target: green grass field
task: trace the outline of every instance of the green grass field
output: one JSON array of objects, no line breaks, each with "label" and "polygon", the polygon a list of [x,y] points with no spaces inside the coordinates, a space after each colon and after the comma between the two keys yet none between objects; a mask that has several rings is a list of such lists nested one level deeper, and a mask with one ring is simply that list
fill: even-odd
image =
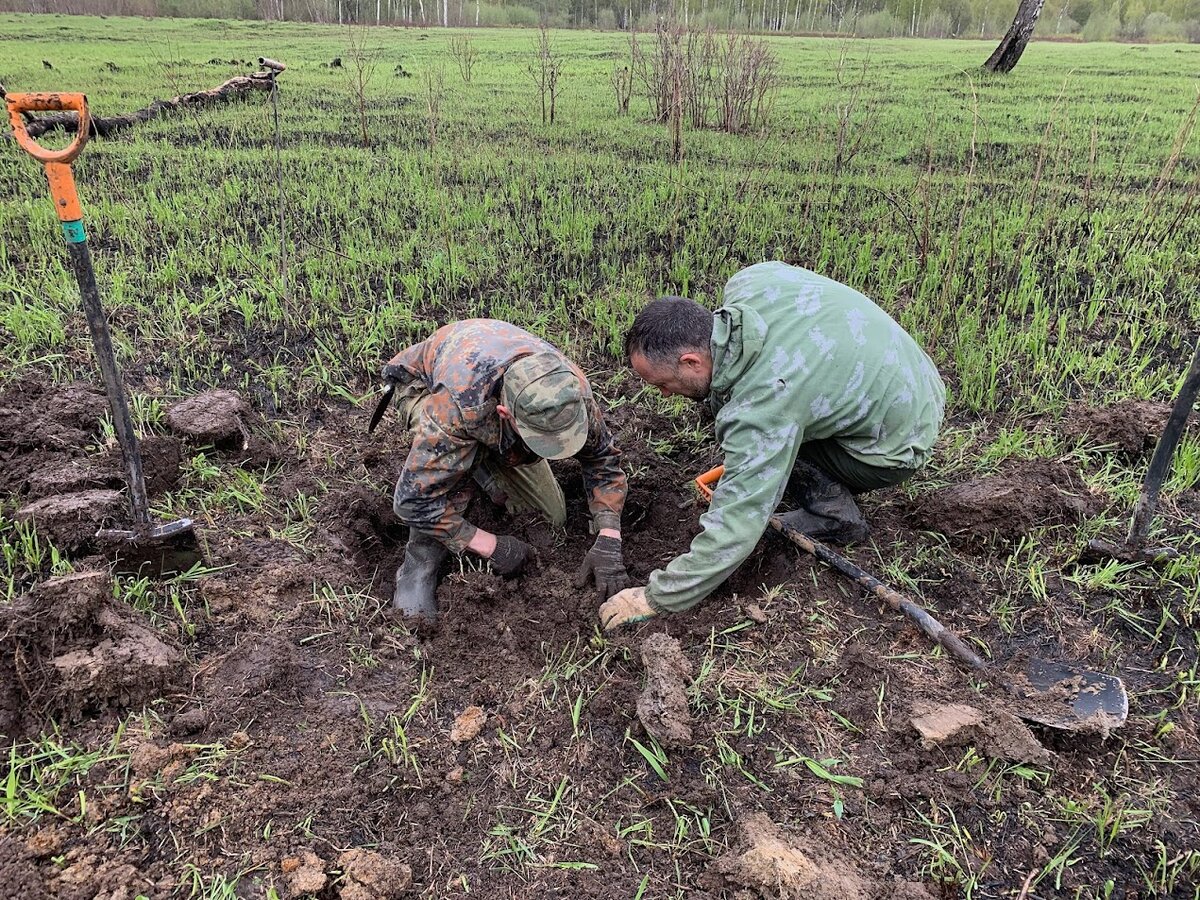
[{"label": "green grass field", "polygon": [[[620,35],[570,32],[554,36],[566,63],[559,125],[542,127],[527,66],[535,34],[487,30],[473,36],[481,57],[471,84],[462,84],[442,33],[382,29],[366,34],[380,60],[367,89],[370,147],[361,149],[347,71],[321,67],[347,52],[348,35],[335,29],[245,23],[9,18],[0,19],[6,56],[0,76],[10,90],[85,88],[98,115],[123,112],[246,70],[227,61],[272,54],[293,66],[281,81],[286,205],[295,285],[284,297],[279,277],[271,109],[263,103],[175,116],[86,151],[77,176],[122,337],[164,386],[261,381],[275,394],[358,393],[390,348],[455,314],[484,313],[515,319],[584,352],[612,350],[642,298],[665,291],[715,298],[725,278],[746,262],[777,257],[802,263],[868,292],[922,338],[955,383],[955,408],[964,412],[1039,412],[1075,397],[1160,395],[1177,377],[1181,321],[1195,317],[1196,236],[1188,213],[1195,188],[1194,148],[1172,153],[1195,101],[1197,48],[1035,44],[1011,80],[984,79],[976,67],[987,46],[968,42],[778,40],[783,86],[767,136],[687,133],[684,165],[669,166],[666,130],[645,123],[645,103],[635,98],[631,117],[617,117],[608,75],[627,50]],[[36,166],[10,152],[3,157],[2,262],[6,371],[50,365],[59,375],[76,370],[62,322],[76,302]],[[437,146],[430,151],[425,75],[441,71],[445,91]],[[193,352],[180,359],[171,349],[185,340]]]},{"label": "green grass field", "polygon": [[[397,799],[364,801],[361,830],[279,799],[323,773],[260,768],[239,727],[188,746],[182,786],[280,792],[245,801],[254,837],[226,838],[219,810],[181,826],[163,811],[171,786],[130,772],[128,736],[162,737],[165,706],[77,734],[68,728],[16,745],[0,779],[0,855],[54,821],[72,846],[128,856],[158,879],[146,897],[287,897],[272,847],[402,845],[422,895],[694,897],[705,865],[733,844],[735,811],[763,806],[892,880],[922,882],[937,897],[1200,897],[1200,828],[1194,796],[1199,695],[1200,566],[1189,556],[1160,571],[1069,564],[1088,537],[1121,531],[1147,462],[1086,442],[1072,427],[1073,410],[1130,398],[1170,401],[1190,357],[1200,316],[1200,149],[1194,136],[1200,47],[1033,43],[1010,77],[983,76],[989,43],[771,38],[782,82],[766,132],[737,135],[685,129],[682,164],[636,89],[630,115],[618,116],[609,75],[629,57],[626,35],[553,32],[566,66],[556,125],[544,125],[529,72],[536,31],[468,31],[479,56],[471,83],[462,81],[444,30],[348,29],[267,23],[0,15],[0,82],[9,90],[85,90],[94,115],[112,116],[252,70],[259,54],[281,60],[282,199],[278,190],[272,112],[266,96],[172,115],[89,144],[75,168],[101,287],[140,425],[161,432],[165,404],[213,385],[237,389],[256,407],[283,460],[251,468],[203,449],[185,454],[183,487],[155,501],[158,514],[195,514],[212,531],[304,551],[319,528],[315,507],[350,482],[387,490],[357,446],[381,361],[444,322],[471,315],[512,319],[580,358],[622,422],[635,486],[670,471],[670,504],[716,449],[688,406],[643,392],[618,358],[623,331],[647,298],[673,292],[717,304],[724,281],[743,265],[776,257],[837,278],[870,295],[927,347],[951,388],[948,421],[935,464],[878,509],[889,524],[904,503],[1017,459],[1055,458],[1108,499],[1100,515],[979,554],[890,524],[857,559],[991,642],[1046,641],[1127,676],[1135,700],[1129,728],[1104,743],[1058,746],[1060,768],[987,761],[970,748],[930,759],[920,778],[953,780],[954,792],[882,804],[880,762],[905,732],[900,668],[918,665],[932,682],[952,678],[946,659],[878,625],[878,609],[789,555],[795,584],[762,583],[762,604],[788,624],[777,645],[754,644],[749,619],[717,617],[750,597],[724,593],[695,628],[693,710],[713,724],[702,752],[688,762],[611,730],[633,713],[588,711],[638,673],[635,648],[600,638],[591,620],[559,622],[529,652],[537,666],[500,691],[529,692],[529,708],[466,765],[498,772],[456,825],[455,854],[437,860],[406,810],[442,779],[446,729],[471,673],[429,659],[406,628],[370,620],[369,584],[327,574],[299,585],[305,632],[287,639],[340,661],[339,690],[384,671],[399,685],[398,712],[352,706],[354,779],[386,771]],[[99,379],[41,169],[5,139],[0,142],[0,387]],[[200,664],[236,644],[212,596],[187,578],[161,586],[124,578],[116,598],[148,614]],[[13,497],[0,501],[0,603],[71,563],[11,517]],[[1200,440],[1185,436],[1166,493],[1159,535],[1192,548]],[[270,616],[240,620],[239,629],[292,627],[290,596],[255,581]],[[375,64],[365,86],[367,142],[362,141],[351,44],[363,39]],[[865,642],[890,674],[865,688],[853,676]],[[591,744],[622,759],[623,770],[588,769]],[[95,798],[136,797],[126,812],[95,812]],[[287,278],[281,276],[279,202],[285,209]],[[692,764],[715,794],[687,794]],[[43,871],[77,863],[65,854],[42,862]],[[280,718],[275,736],[309,733]]]}]

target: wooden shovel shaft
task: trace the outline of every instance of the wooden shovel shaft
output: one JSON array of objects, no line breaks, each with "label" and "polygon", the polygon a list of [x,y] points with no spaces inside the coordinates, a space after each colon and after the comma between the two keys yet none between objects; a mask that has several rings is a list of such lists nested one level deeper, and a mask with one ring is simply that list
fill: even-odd
[{"label": "wooden shovel shaft", "polygon": [[770,525],[799,547],[819,560],[854,581],[884,602],[895,611],[904,614],[931,640],[944,648],[961,662],[977,670],[987,669],[988,663],[971,650],[958,635],[944,626],[934,617],[917,604],[879,580],[827,546],[784,524],[779,517],[771,516]]}]

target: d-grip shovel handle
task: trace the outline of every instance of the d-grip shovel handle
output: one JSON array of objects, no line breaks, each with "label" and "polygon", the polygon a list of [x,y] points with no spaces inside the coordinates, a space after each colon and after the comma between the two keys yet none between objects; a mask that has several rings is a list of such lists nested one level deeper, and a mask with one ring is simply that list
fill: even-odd
[{"label": "d-grip shovel handle", "polygon": [[[882,582],[830,548],[782,522],[779,517],[772,515],[768,523],[798,547],[858,584],[888,605],[892,609],[906,616],[933,642],[940,645],[961,662],[977,671],[987,669],[989,664],[971,650],[954,631],[946,628],[935,618],[914,602]],[[715,486],[724,473],[724,466],[718,466],[696,478],[695,483],[705,502],[711,502]]]},{"label": "d-grip shovel handle", "polygon": [[[41,163],[69,163],[77,157],[88,140],[90,128],[90,118],[86,95],[82,93],[39,92],[35,93],[10,93],[5,96],[10,120],[18,145]],[[76,136],[68,146],[60,150],[53,150],[43,147],[28,134],[25,121],[22,114],[28,112],[62,112],[73,111],[79,116]]]},{"label": "d-grip shovel handle", "polygon": [[[68,242],[81,242],[83,238],[81,225],[82,213],[70,165],[86,145],[90,131],[90,117],[85,94],[79,93],[41,92],[37,93],[9,93],[5,97],[14,134],[19,146],[44,165],[56,214],[64,226],[64,231]],[[23,112],[61,112],[74,111],[78,117],[76,136],[67,147],[60,150],[46,149],[28,134]]]}]

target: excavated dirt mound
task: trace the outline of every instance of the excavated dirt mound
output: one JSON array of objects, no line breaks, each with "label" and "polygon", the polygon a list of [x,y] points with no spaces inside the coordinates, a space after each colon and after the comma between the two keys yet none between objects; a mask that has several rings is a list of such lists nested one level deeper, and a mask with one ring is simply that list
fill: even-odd
[{"label": "excavated dirt mound", "polygon": [[910,509],[911,520],[920,528],[939,532],[964,543],[980,542],[995,539],[1005,542],[1016,541],[1034,528],[1078,522],[1102,509],[1103,501],[1086,488],[1079,477],[1063,464],[1055,460],[1011,460],[1002,466],[1000,473],[941,488],[917,500]]},{"label": "excavated dirt mound", "polygon": [[1129,457],[1137,457],[1154,448],[1173,407],[1168,403],[1140,400],[1126,400],[1104,407],[1091,407],[1079,404],[1069,409],[1062,422],[1066,434],[1103,447],[1115,447]]},{"label": "excavated dirt mound", "polygon": [[38,727],[50,716],[64,724],[101,711],[137,706],[161,696],[182,672],[183,655],[126,607],[113,603],[111,582],[106,572],[91,571],[47,580],[11,604],[0,605],[0,734],[10,740],[22,735],[25,723]]},{"label": "excavated dirt mound", "polygon": [[[97,489],[121,490],[127,485],[127,473],[120,448],[114,447],[106,453],[88,457],[69,458],[59,454],[32,456],[21,465],[22,470],[28,467],[23,476],[14,465],[7,467],[12,492],[33,500]],[[143,462],[143,472],[149,494],[153,496],[174,490],[179,485],[181,457],[179,442],[173,437],[162,435],[146,435],[139,440]]]},{"label": "excavated dirt mound", "polygon": [[100,528],[113,524],[121,514],[122,498],[118,491],[103,489],[92,489],[69,494],[47,496],[19,508],[14,516],[17,521],[33,522],[39,532],[60,548],[72,553],[78,553],[94,544],[96,533]]},{"label": "excavated dirt mound", "polygon": [[[19,495],[25,493],[28,480],[36,470],[66,466],[72,459],[85,455],[89,447],[98,443],[100,423],[107,410],[106,398],[100,391],[82,383],[73,383],[60,388],[51,388],[38,384],[19,382],[0,394],[0,492]],[[66,487],[67,491],[93,486],[85,481]]]},{"label": "excavated dirt mound", "polygon": [[108,409],[104,393],[95,387],[78,382],[59,387],[23,382],[8,389],[0,400],[0,451],[21,452],[37,449],[74,453],[95,439],[101,421]]}]

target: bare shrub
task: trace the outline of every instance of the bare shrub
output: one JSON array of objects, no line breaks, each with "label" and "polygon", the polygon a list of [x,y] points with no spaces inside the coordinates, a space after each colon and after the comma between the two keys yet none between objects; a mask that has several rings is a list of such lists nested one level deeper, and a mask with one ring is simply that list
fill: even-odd
[{"label": "bare shrub", "polygon": [[732,133],[761,129],[766,125],[779,85],[777,60],[765,41],[753,39],[730,31],[717,49],[716,67],[718,76],[717,128]]},{"label": "bare shrub", "polygon": [[556,55],[551,45],[549,28],[544,22],[539,28],[538,40],[534,48],[534,58],[527,69],[539,93],[541,109],[542,123],[553,125],[555,121],[560,77],[563,71],[562,58]]},{"label": "bare shrub", "polygon": [[688,29],[676,23],[660,20],[648,45],[631,36],[630,47],[630,68],[642,90],[655,121],[668,124],[674,131],[680,119],[693,128],[713,127],[732,133],[760,130],[766,126],[779,86],[778,63],[767,42],[733,32],[720,34],[710,29]]},{"label": "bare shrub", "polygon": [[369,145],[367,113],[367,87],[374,75],[379,59],[381,51],[368,45],[366,25],[347,25],[347,47],[346,54],[350,63],[347,69],[350,94],[359,119],[361,143],[365,147]]},{"label": "bare shrub", "polygon": [[678,43],[676,39],[682,30],[679,26],[660,19],[656,24],[652,45],[645,49],[635,33],[630,34],[630,67],[641,86],[655,121],[663,123],[668,121],[673,100],[672,80],[677,64],[675,56]]},{"label": "bare shrub", "polygon": [[427,117],[427,128],[431,153],[435,151],[439,134],[441,119],[441,106],[445,91],[443,70],[439,68],[427,70],[425,74]]},{"label": "bare shrub", "polygon": [[456,35],[451,38],[449,45],[449,53],[456,62],[461,76],[464,83],[470,83],[474,67],[478,57],[478,51],[474,46],[470,37],[463,35]]},{"label": "bare shrub", "polygon": [[629,106],[632,93],[632,82],[633,74],[630,65],[614,67],[611,78],[616,100],[617,115],[627,115],[629,111]]}]

